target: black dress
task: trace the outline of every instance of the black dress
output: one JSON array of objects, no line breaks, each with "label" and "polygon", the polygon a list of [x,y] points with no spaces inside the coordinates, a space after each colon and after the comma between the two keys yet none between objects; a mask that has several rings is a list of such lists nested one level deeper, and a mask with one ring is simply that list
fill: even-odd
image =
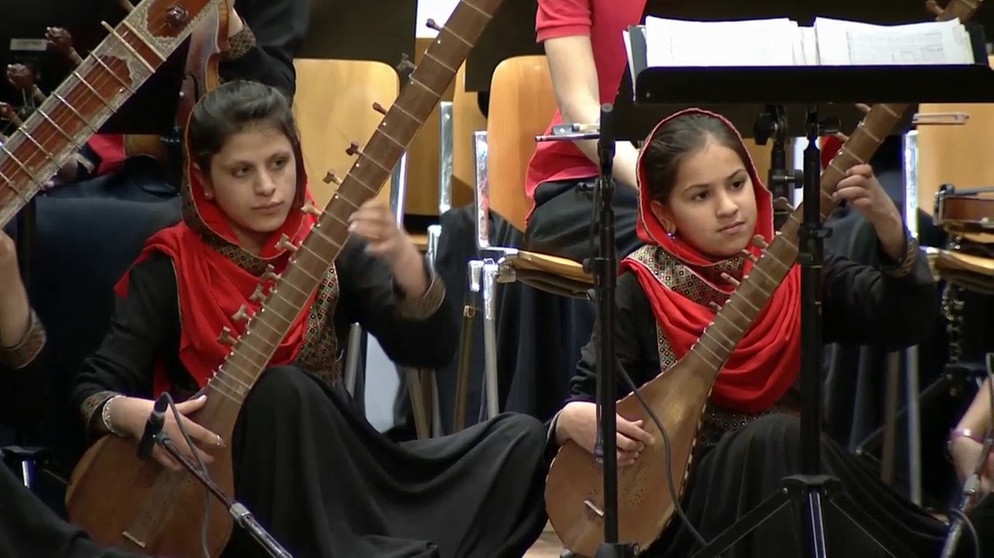
[{"label": "black dress", "polygon": [[[780,489],[782,478],[800,473],[799,419],[796,414],[772,413],[755,419],[735,430],[709,432],[706,424],[699,441],[682,504],[691,523],[708,542]],[[905,274],[886,272],[827,254],[823,269],[823,341],[874,344],[892,351],[916,343],[928,334],[935,319],[935,287],[924,259],[915,252],[916,261]],[[948,526],[883,483],[835,441],[824,435],[821,441],[822,472],[839,478],[847,495],[918,555],[925,557],[938,557]],[[646,295],[632,273],[619,277],[616,347],[619,360],[636,385],[643,385],[661,372],[656,322]],[[727,558],[804,556],[803,507],[787,506],[721,555]],[[824,505],[824,528],[829,556],[864,557],[887,556],[877,546],[830,505]],[[683,558],[691,555],[701,547],[675,514],[661,538],[646,550],[644,556]],[[571,400],[594,401],[596,392],[595,352],[593,342],[585,348],[573,382]],[[981,532],[982,545],[994,536],[991,512],[986,502],[972,513],[973,522]],[[972,545],[964,539],[957,556],[971,556]],[[632,391],[619,378],[618,397]],[[983,555],[994,555],[994,539]],[[938,447],[926,451],[945,451]]]},{"label": "black dress", "polygon": [[[449,437],[396,444],[379,433],[356,412],[341,384],[290,365],[267,370],[246,398],[232,438],[236,495],[295,557],[407,557],[414,556],[477,557],[522,555],[540,534],[545,522],[543,500],[546,430],[534,417],[505,414]],[[152,398],[150,363],[160,355],[175,385],[197,388],[177,358],[179,334],[176,281],[170,260],[156,255],[136,266],[131,273],[128,297],[118,305],[109,336],[80,373],[73,403],[78,408],[87,407],[86,400],[107,390],[140,397]],[[399,306],[409,301],[400,300],[387,265],[365,253],[364,244],[351,240],[337,260],[340,294],[331,325],[340,335],[356,320],[378,339],[391,360],[408,366],[439,367],[451,360],[456,342],[455,320],[448,305],[435,306],[424,319],[402,318]],[[225,554],[233,556],[263,556],[253,542],[237,530]],[[90,425],[99,420],[98,407],[90,410]]]}]

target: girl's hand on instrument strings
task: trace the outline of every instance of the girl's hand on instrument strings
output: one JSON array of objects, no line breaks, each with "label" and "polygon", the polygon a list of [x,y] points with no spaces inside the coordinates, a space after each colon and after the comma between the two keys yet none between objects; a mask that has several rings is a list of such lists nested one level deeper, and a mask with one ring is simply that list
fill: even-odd
[{"label": "girl's hand on instrument strings", "polygon": [[396,281],[407,297],[413,298],[423,295],[429,286],[429,280],[423,258],[405,231],[397,225],[394,214],[384,201],[373,199],[363,204],[349,219],[349,231],[368,242],[367,251],[384,259],[389,265]]},{"label": "girl's hand on instrument strings", "polygon": [[[598,426],[596,404],[587,402],[573,402],[566,405],[557,422],[556,433],[557,439],[561,444],[568,440],[572,440],[592,454],[595,448]],[[616,418],[617,436],[617,458],[619,467],[632,465],[646,446],[654,444],[654,437],[643,429],[643,420],[630,421],[618,414]]]},{"label": "girl's hand on instrument strings", "polygon": [[[190,448],[176,422],[172,409],[167,409],[163,429],[180,453],[192,461],[197,462],[193,452],[197,452],[205,465],[211,463],[214,459],[203,450],[223,447],[224,443],[220,436],[193,422],[187,416],[202,408],[206,401],[206,395],[176,404],[176,408],[180,415],[186,432],[197,447]],[[140,440],[143,434],[145,425],[154,405],[154,401],[138,398],[126,398],[112,402],[111,421],[136,440]],[[177,471],[184,470],[183,466],[178,462],[159,444],[155,444],[152,453],[153,458],[165,467]]]},{"label": "girl's hand on instrument strings", "polygon": [[867,164],[858,164],[847,170],[845,177],[837,184],[831,198],[836,202],[848,201],[852,207],[864,215],[873,225],[884,251],[891,260],[901,261],[905,253],[906,234],[902,218],[895,205],[875,177],[871,166]]}]

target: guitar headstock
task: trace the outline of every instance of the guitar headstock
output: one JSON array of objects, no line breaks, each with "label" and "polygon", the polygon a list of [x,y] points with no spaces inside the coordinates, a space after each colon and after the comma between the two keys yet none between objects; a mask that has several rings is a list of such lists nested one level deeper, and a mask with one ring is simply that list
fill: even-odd
[{"label": "guitar headstock", "polygon": [[935,0],[928,0],[926,3],[926,8],[935,15],[938,21],[945,21],[957,18],[962,22],[969,20],[979,8],[984,0],[949,0],[945,7],[940,7]]}]

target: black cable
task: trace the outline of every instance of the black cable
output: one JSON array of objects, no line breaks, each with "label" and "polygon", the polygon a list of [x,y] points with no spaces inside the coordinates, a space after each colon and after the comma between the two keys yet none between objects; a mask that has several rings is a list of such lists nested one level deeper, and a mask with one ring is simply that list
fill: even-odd
[{"label": "black cable", "polygon": [[683,510],[679,495],[673,482],[672,474],[671,451],[672,453],[671,442],[668,433],[655,413],[639,392],[632,379],[616,357],[616,368],[631,389],[636,398],[646,411],[661,434],[663,441],[665,472],[667,487],[673,499],[675,511],[694,538],[699,542],[702,547],[706,547],[709,543],[703,537],[694,527]]},{"label": "black cable", "polygon": [[966,514],[955,508],[951,508],[949,513],[960,518],[971,536],[973,542],[974,558],[981,558],[979,537],[972,523]]},{"label": "black cable", "polygon": [[[209,472],[186,429],[174,402],[169,394],[165,393],[168,403],[181,434],[189,448],[199,468],[206,478],[210,478]],[[205,488],[205,498],[204,519],[201,526],[201,540],[202,550],[204,558],[210,558],[207,541],[208,537],[208,526],[210,523],[210,491]]]}]

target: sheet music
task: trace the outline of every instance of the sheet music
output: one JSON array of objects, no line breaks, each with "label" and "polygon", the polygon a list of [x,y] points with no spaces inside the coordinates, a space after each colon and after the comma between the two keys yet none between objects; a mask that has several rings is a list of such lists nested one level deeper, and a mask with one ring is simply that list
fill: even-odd
[{"label": "sheet music", "polygon": [[974,61],[968,34],[958,20],[891,26],[885,26],[824,18],[817,18],[814,25],[821,65],[908,65],[937,64],[969,64]]},{"label": "sheet music", "polygon": [[[633,79],[644,67],[842,65],[967,64],[974,63],[969,36],[962,24],[957,20],[888,26],[818,17],[812,27],[801,27],[795,21],[785,18],[738,21],[705,22],[647,17],[645,25],[625,32],[625,43]],[[642,58],[632,48],[642,49],[644,44],[645,66],[640,65]],[[638,40],[632,39],[632,34],[639,34]]]},{"label": "sheet music", "polygon": [[703,22],[647,17],[645,26],[647,57],[647,66],[725,66],[794,65],[799,34],[797,23],[785,18],[724,22]]}]

